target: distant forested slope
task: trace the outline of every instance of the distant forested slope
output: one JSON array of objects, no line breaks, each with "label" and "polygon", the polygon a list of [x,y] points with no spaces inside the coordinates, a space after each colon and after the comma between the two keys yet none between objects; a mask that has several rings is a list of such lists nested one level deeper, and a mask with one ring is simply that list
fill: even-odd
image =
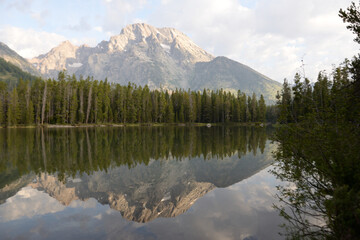
[{"label": "distant forested slope", "polygon": [[37,78],[29,73],[22,71],[20,68],[9,62],[8,62],[2,58],[0,58],[0,81],[5,82],[10,86],[15,86],[18,82],[20,78],[24,80],[29,80],[31,81]]}]

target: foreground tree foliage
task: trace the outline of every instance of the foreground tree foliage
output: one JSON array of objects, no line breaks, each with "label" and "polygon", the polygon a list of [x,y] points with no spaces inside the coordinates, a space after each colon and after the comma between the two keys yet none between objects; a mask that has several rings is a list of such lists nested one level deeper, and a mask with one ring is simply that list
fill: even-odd
[{"label": "foreground tree foliage", "polygon": [[[279,186],[279,199],[283,204],[277,207],[282,215],[288,220],[287,229],[289,238],[294,239],[360,239],[360,93],[359,89],[360,81],[360,66],[358,57],[354,57],[352,61],[347,60],[333,71],[329,76],[323,72],[319,73],[316,84],[311,85],[308,79],[301,80],[300,75],[296,75],[294,79],[295,84],[291,87],[285,80],[282,91],[278,96],[278,106],[280,113],[279,122],[284,124],[277,130],[274,139],[279,142],[279,147],[275,154],[276,162],[273,173],[282,180],[290,182],[290,185]],[[347,11],[340,10],[340,15],[344,21],[350,23],[350,28],[359,35],[359,11],[353,3]]]},{"label": "foreground tree foliage", "polygon": [[52,79],[44,80],[38,78],[30,82],[21,79],[16,87],[9,88],[6,83],[0,81],[0,125],[14,126],[19,125],[60,124],[96,124],[119,123],[180,123],[209,122],[215,123],[236,122],[264,122],[267,115],[265,102],[263,96],[258,100],[254,93],[251,98],[239,91],[235,94],[221,90],[213,91],[204,89],[202,93],[198,91],[186,91],[181,89],[171,92],[163,90],[150,90],[147,86],[141,87],[130,83],[126,86],[110,83],[89,78],[85,79],[67,75],[66,72],[60,72],[57,80]]}]

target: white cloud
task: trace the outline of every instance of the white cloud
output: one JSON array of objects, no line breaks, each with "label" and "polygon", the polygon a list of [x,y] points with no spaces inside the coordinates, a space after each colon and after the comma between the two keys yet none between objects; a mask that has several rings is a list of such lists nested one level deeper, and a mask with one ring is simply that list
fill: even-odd
[{"label": "white cloud", "polygon": [[42,10],[44,11],[36,12],[31,12],[31,14],[30,14],[32,18],[36,20],[40,26],[44,26],[46,23],[48,15],[49,17],[49,12],[46,10]]},{"label": "white cloud", "polygon": [[[75,44],[79,45],[85,43],[95,46],[101,39],[106,40],[111,36],[118,34],[125,25],[137,22],[146,22],[157,27],[174,27],[185,33],[198,45],[216,56],[225,56],[241,62],[276,80],[282,81],[284,77],[292,79],[295,73],[300,70],[301,60],[304,58],[306,75],[312,79],[316,78],[318,71],[325,69],[330,70],[333,64],[338,64],[346,57],[351,58],[358,50],[358,46],[351,40],[355,37],[345,27],[338,15],[339,8],[347,8],[352,0],[254,0],[255,4],[248,4],[251,8],[246,7],[237,0],[163,0],[159,1],[143,0],[102,0],[103,9],[96,13],[96,26],[90,19],[78,18],[67,34]],[[60,34],[9,26],[0,26],[0,39],[22,55],[26,57],[32,57],[48,51],[66,38]],[[51,25],[44,20],[49,9],[37,9],[37,1],[27,0],[5,1],[6,8],[30,14],[41,27]],[[91,8],[79,12],[79,16],[88,15]],[[86,31],[79,34],[79,30]]]},{"label": "white cloud", "polygon": [[97,26],[92,29],[98,32],[102,32],[103,30],[101,26]]},{"label": "white cloud", "polygon": [[91,47],[95,47],[98,43],[97,39],[95,38],[88,37],[85,37],[81,38],[71,38],[70,40],[72,44],[77,45],[77,46],[84,45],[84,44]]},{"label": "white cloud", "polygon": [[304,58],[307,76],[315,79],[318,71],[325,69],[330,70],[332,65],[340,63],[345,57],[350,57],[355,54],[358,48],[352,40],[353,36],[345,27],[338,15],[339,9],[348,7],[351,0],[306,0],[302,1],[288,0],[258,0],[254,8],[250,9],[243,6],[237,0],[200,0],[196,1],[188,0],[178,1],[168,0],[162,2],[162,4],[152,16],[149,22],[157,26],[173,26],[186,33],[199,45],[215,55],[224,55],[248,65],[262,73],[276,80],[281,81],[286,77],[292,79],[295,73],[300,70],[301,59]]},{"label": "white cloud", "polygon": [[36,31],[32,29],[24,29],[10,26],[0,27],[0,40],[6,44],[12,49],[14,50],[23,57],[30,58],[47,52],[60,43],[67,39],[63,36],[55,33],[51,33],[43,31]]},{"label": "white cloud", "polygon": [[92,30],[92,28],[85,17],[81,17],[78,23],[72,24],[67,26],[66,28],[73,31],[83,31],[81,32]]},{"label": "white cloud", "polygon": [[104,0],[106,11],[104,18],[104,24],[103,29],[107,31],[111,31],[119,33],[120,31],[125,25],[133,23],[136,16],[137,11],[141,9],[146,5],[147,1],[145,0],[135,0],[131,1],[123,0]]},{"label": "white cloud", "polygon": [[7,1],[10,2],[7,6],[9,9],[14,8],[21,12],[28,12],[32,6],[33,2],[33,0],[15,0],[11,1]]}]

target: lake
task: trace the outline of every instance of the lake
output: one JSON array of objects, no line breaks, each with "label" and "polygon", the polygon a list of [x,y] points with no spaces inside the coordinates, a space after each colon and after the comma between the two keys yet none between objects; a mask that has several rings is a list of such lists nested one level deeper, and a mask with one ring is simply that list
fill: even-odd
[{"label": "lake", "polygon": [[201,127],[145,127],[62,128],[52,129],[0,129],[0,239],[213,239],[279,239],[280,225],[284,221],[271,206],[277,202],[275,197],[278,180],[268,172],[273,162],[271,153],[277,146],[268,139],[272,129],[233,126]]}]

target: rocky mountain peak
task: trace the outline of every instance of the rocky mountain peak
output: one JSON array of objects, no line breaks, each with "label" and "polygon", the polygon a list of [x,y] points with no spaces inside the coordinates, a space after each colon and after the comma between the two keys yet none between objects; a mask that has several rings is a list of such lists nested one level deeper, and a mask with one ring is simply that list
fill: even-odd
[{"label": "rocky mountain peak", "polygon": [[30,64],[31,63],[37,68],[40,73],[44,74],[51,72],[55,72],[60,71],[64,69],[67,69],[67,61],[70,59],[75,59],[76,57],[76,53],[79,48],[80,47],[73,45],[70,41],[66,40],[68,41],[64,41],[57,46],[52,49],[47,53],[39,56],[30,60]]},{"label": "rocky mountain peak", "polygon": [[263,94],[266,100],[274,101],[276,92],[281,88],[281,84],[277,83],[249,68],[234,61],[226,61],[222,58],[217,59],[194,43],[187,35],[173,28],[159,28],[143,23],[129,24],[122,29],[118,35],[113,36],[107,41],[101,41],[96,47],[76,46],[66,40],[46,54],[38,56],[30,61],[45,78],[56,78],[59,71],[66,69],[69,75],[84,76],[92,76],[96,79],[101,80],[106,78],[111,82],[126,84],[130,82],[143,86],[147,85],[152,89],[161,87],[170,90],[178,88],[197,90],[205,88],[214,89],[222,88],[228,90],[235,91],[239,89],[250,95],[254,92],[258,95]]},{"label": "rocky mountain peak", "polygon": [[68,40],[64,40],[66,41],[61,42],[58,47],[61,47],[59,46],[64,47],[74,47],[74,45]]},{"label": "rocky mountain peak", "polygon": [[78,47],[74,45],[69,41],[67,40],[68,41],[64,41],[59,45],[51,50],[50,53],[51,54],[55,54],[60,56],[58,57],[75,57],[76,49],[77,51]]},{"label": "rocky mountain peak", "polygon": [[167,52],[172,53],[172,56],[184,63],[206,62],[211,61],[214,57],[195,44],[191,39],[181,32],[173,28],[157,28],[144,23],[129,24],[123,29],[120,34],[110,38],[109,44],[107,49],[111,53],[118,51],[124,51],[128,47],[141,44],[146,46],[150,43],[155,43],[163,48]]},{"label": "rocky mountain peak", "polygon": [[123,28],[120,34],[127,36],[128,38],[132,40],[139,39],[143,39],[149,37],[150,35],[155,33],[159,31],[154,27],[150,25],[143,23],[137,23],[135,24],[130,24]]}]

